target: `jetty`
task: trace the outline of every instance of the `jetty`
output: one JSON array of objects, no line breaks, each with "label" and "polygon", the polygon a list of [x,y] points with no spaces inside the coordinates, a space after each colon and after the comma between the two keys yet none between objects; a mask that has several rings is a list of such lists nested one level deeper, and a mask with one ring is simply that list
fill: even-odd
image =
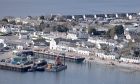
[{"label": "jetty", "polygon": [[0,69],[8,70],[13,71],[23,72],[27,72],[29,68],[30,70],[31,66],[32,65],[14,65],[9,63],[1,62],[0,63]]},{"label": "jetty", "polygon": [[[23,72],[29,72],[42,71],[57,72],[67,69],[67,65],[65,65],[65,60],[63,64],[62,62],[62,58],[61,60],[60,57],[53,58],[56,60],[54,62],[56,63],[48,63],[46,60],[46,58],[37,57],[36,59],[36,56],[29,56],[31,55],[27,56],[29,55],[25,56],[20,56],[16,55],[18,56],[14,56],[12,57],[11,55],[11,58],[6,58],[0,59],[0,69],[12,71]],[[24,54],[28,54],[30,53],[26,51],[25,53],[24,51]]]},{"label": "jetty", "polygon": [[56,54],[46,53],[34,51],[34,56],[38,58],[42,58],[51,59],[55,59],[58,55],[62,61],[63,59],[64,61],[64,57],[66,61],[74,62],[79,63],[83,62],[85,59],[84,57],[76,56],[66,56],[68,55],[64,56],[64,54]]}]

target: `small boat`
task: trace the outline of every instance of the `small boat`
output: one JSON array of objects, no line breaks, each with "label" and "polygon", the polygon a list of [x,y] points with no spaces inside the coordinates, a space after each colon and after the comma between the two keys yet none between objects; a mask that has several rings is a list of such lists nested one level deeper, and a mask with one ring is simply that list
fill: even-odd
[{"label": "small boat", "polygon": [[57,56],[55,60],[55,64],[51,64],[51,63],[47,65],[46,71],[53,72],[57,72],[67,69],[67,65],[65,65],[65,60],[63,65],[60,59],[60,56]]},{"label": "small boat", "polygon": [[37,66],[36,71],[45,71],[45,67],[41,66],[39,67],[38,68]]},{"label": "small boat", "polygon": [[36,71],[37,66],[35,65],[32,66],[32,67],[28,69],[28,72],[32,72]]},{"label": "small boat", "polygon": [[67,69],[67,66],[65,65],[59,65],[57,66],[52,64],[51,68],[49,64],[49,68],[48,66],[45,70],[49,72],[57,72]]},{"label": "small boat", "polygon": [[31,68],[27,70],[29,71],[27,72],[34,72],[36,70],[32,68]]},{"label": "small boat", "polygon": [[37,63],[36,62],[37,66],[43,66],[47,64],[47,61],[43,59],[39,59]]},{"label": "small boat", "polygon": [[[80,56],[76,57],[73,57],[71,58],[75,60],[75,62],[80,63],[84,61],[86,59],[83,57],[78,57]],[[68,58],[70,58],[69,56]]]}]

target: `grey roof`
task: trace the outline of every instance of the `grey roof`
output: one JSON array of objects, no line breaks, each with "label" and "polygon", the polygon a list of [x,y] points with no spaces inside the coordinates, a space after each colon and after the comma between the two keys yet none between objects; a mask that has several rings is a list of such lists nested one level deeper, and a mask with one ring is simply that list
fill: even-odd
[{"label": "grey roof", "polygon": [[76,47],[76,44],[74,43],[63,41],[61,41],[57,44],[60,45],[72,47]]},{"label": "grey roof", "polygon": [[94,18],[94,15],[85,15],[86,18]]},{"label": "grey roof", "polygon": [[105,14],[96,14],[96,17],[100,17],[105,18]]},{"label": "grey roof", "polygon": [[121,18],[126,18],[126,16],[127,18],[126,13],[118,13],[118,17]]},{"label": "grey roof", "polygon": [[64,15],[61,17],[68,19],[72,19],[72,16],[70,15]]},{"label": "grey roof", "polygon": [[107,17],[110,18],[116,18],[116,14],[107,14]]},{"label": "grey roof", "polygon": [[83,19],[83,15],[74,15],[74,18],[77,19]]},{"label": "grey roof", "polygon": [[61,41],[69,42],[74,43],[79,42],[81,40],[76,40],[68,39],[60,38],[56,38],[55,40],[57,44]]},{"label": "grey roof", "polygon": [[137,16],[139,14],[135,13],[128,13],[128,15]]},{"label": "grey roof", "polygon": [[49,46],[49,42],[45,42],[47,41],[44,39],[37,39],[32,41],[36,44],[34,45],[44,45]]}]

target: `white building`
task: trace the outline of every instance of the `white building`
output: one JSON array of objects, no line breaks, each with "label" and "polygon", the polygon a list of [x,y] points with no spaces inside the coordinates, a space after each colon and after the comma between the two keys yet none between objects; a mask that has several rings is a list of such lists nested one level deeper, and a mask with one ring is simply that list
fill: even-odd
[{"label": "white building", "polygon": [[42,38],[43,38],[47,41],[45,42],[49,42],[55,39],[56,37],[52,35],[43,35]]},{"label": "white building", "polygon": [[25,48],[21,45],[19,45],[15,47],[19,50],[23,50]]},{"label": "white building", "polygon": [[115,34],[114,39],[117,40],[118,38],[117,34],[116,36]]},{"label": "white building", "polygon": [[67,35],[67,39],[71,39],[74,40],[78,39],[77,34],[78,33],[69,32]]},{"label": "white building", "polygon": [[54,39],[50,41],[50,49],[55,50],[56,50],[57,47],[56,42]]},{"label": "white building", "polygon": [[112,40],[112,41],[99,37],[95,38],[90,37],[89,39],[88,37],[88,42],[94,43],[97,44],[106,44],[110,46],[115,46],[116,44],[116,42]]},{"label": "white building", "polygon": [[7,34],[12,32],[10,27],[7,26],[3,26],[0,28],[0,32]]},{"label": "white building", "polygon": [[89,56],[91,52],[92,51],[86,48],[77,48],[76,52],[79,54],[85,55]]},{"label": "white building", "polygon": [[15,19],[16,23],[21,22],[22,22],[22,19],[21,18],[17,18]]},{"label": "white building", "polygon": [[140,58],[128,57],[122,57],[121,56],[120,61],[128,63],[138,63],[139,65],[140,61]]},{"label": "white building", "polygon": [[5,39],[0,39],[0,44],[2,44],[4,45],[0,47],[6,47],[7,46],[4,40]]},{"label": "white building", "polygon": [[139,38],[139,37],[136,33],[135,31],[125,31],[125,33],[124,34],[127,40],[132,40],[130,41],[135,42],[135,40]]},{"label": "white building", "polygon": [[100,58],[113,60],[116,58],[117,54],[106,54],[103,52],[95,52],[95,56],[96,56]]},{"label": "white building", "polygon": [[63,51],[64,48],[65,50],[65,51],[69,52],[73,52],[79,54],[86,55],[90,55],[91,51],[91,49],[79,47],[75,46],[77,45],[69,42],[65,42],[63,41],[62,43],[62,41],[58,43],[54,40],[51,40],[50,43],[50,49],[59,51]]}]

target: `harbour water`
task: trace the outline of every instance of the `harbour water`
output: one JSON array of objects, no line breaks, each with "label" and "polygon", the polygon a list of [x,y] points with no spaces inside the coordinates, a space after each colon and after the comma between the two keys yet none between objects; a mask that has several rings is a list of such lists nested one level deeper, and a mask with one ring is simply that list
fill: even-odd
[{"label": "harbour water", "polygon": [[139,7],[140,1],[138,0],[0,0],[0,16],[26,16],[31,15],[31,16],[35,15],[39,15],[54,14],[59,14],[57,13],[64,14],[86,14],[103,13],[108,13],[125,12],[139,12],[140,10],[140,5]]},{"label": "harbour water", "polygon": [[86,63],[81,64],[69,63],[65,63],[69,66],[68,67],[65,71],[57,72],[59,73],[49,72],[24,72],[26,73],[15,72],[4,70],[0,70],[0,84],[140,84],[140,79],[139,81],[140,73],[139,71],[128,70],[128,69],[117,68],[113,66],[110,66],[93,63],[94,64],[84,64]]}]

